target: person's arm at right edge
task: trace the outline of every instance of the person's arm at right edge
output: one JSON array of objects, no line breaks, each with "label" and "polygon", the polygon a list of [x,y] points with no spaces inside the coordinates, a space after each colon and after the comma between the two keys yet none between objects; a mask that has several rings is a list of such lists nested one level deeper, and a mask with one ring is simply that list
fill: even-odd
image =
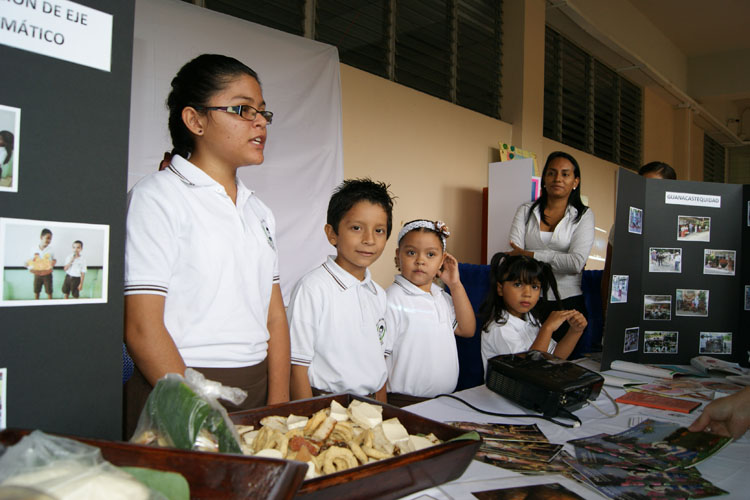
[{"label": "person's arm at right edge", "polygon": [[708,404],[699,418],[692,423],[688,429],[693,432],[702,431],[710,432],[739,439],[750,427],[750,387],[745,387],[743,390],[728,396],[717,399]]},{"label": "person's arm at right edge", "polygon": [[291,399],[294,400],[311,398],[313,395],[308,376],[308,366],[291,364]]},{"label": "person's arm at right edge", "polygon": [[183,375],[186,368],[185,364],[176,346],[163,321],[165,297],[160,295],[148,294],[125,295],[125,340],[128,350],[136,365],[151,385],[155,384],[158,380],[168,373],[176,373]]}]

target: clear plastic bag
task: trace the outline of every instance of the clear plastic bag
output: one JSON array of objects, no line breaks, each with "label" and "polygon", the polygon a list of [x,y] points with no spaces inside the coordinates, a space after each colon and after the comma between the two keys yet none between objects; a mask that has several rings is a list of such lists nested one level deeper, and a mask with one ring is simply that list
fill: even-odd
[{"label": "clear plastic bag", "polygon": [[159,380],[149,396],[140,416],[136,430],[130,441],[134,443],[191,450],[210,451],[229,453],[241,453],[239,437],[223,406],[218,401],[219,397],[238,405],[247,397],[246,392],[238,388],[226,387],[215,381],[206,379],[201,373],[188,368],[185,373],[185,377],[172,373]]},{"label": "clear plastic bag", "polygon": [[104,460],[98,448],[70,439],[46,434],[40,431],[34,431],[9,448],[0,458],[0,487],[21,486],[28,486],[48,494],[60,500],[97,500],[103,498],[114,500],[166,500],[164,496],[150,489],[128,474]]}]

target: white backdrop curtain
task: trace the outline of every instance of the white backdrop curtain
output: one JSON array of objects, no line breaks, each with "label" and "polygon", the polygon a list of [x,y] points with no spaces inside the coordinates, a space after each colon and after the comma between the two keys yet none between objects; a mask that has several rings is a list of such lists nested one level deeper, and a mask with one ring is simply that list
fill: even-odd
[{"label": "white backdrop curtain", "polygon": [[137,0],[135,15],[128,182],[128,190],[142,177],[156,170],[164,152],[172,149],[168,131],[166,102],[171,80],[184,63],[202,53],[218,53],[234,57],[251,67],[259,74],[268,110],[275,112],[273,124],[269,126],[264,165],[239,169],[239,177],[272,209],[277,220],[277,246],[280,257],[281,286],[286,300],[300,276],[324,261],[326,255],[334,251],[325,238],[323,230],[327,205],[331,192],[343,177],[340,82],[338,53],[335,47],[252,23],[175,0]]}]

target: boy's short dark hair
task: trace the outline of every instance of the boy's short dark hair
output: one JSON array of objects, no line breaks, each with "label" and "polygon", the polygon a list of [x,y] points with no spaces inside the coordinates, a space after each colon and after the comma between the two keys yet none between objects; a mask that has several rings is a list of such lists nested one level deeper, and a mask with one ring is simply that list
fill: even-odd
[{"label": "boy's short dark hair", "polygon": [[72,243],[75,244],[79,244],[83,249],[83,242],[80,240],[76,240]]},{"label": "boy's short dark hair", "polygon": [[358,202],[365,201],[381,206],[387,214],[387,237],[391,235],[392,225],[393,198],[388,190],[389,185],[369,178],[344,180],[334,191],[329,202],[327,213],[327,222],[338,235],[338,227],[345,214]]},{"label": "boy's short dark hair", "polygon": [[649,173],[655,173],[665,179],[673,180],[677,180],[677,176],[675,170],[668,164],[663,162],[657,161],[647,163],[640,168],[638,173],[642,176]]},{"label": "boy's short dark hair", "polygon": [[48,234],[51,235],[52,235],[52,231],[47,228],[43,228],[41,232],[40,237],[43,237]]}]

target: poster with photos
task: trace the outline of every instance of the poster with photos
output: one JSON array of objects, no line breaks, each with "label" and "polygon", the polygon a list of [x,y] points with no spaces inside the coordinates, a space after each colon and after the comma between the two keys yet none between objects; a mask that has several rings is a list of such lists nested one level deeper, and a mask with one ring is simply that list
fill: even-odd
[{"label": "poster with photos", "polygon": [[643,320],[671,320],[671,295],[644,295],[644,309]]},{"label": "poster with photos", "polygon": [[707,317],[709,309],[709,290],[689,289],[677,289],[675,300],[675,316],[688,316]]},{"label": "poster with photos", "polygon": [[0,192],[18,192],[18,178],[20,143],[20,127],[21,109],[0,104]]},{"label": "poster with photos", "polygon": [[682,273],[682,248],[665,248],[651,247],[649,250],[649,272],[658,273]]},{"label": "poster with photos", "polygon": [[710,242],[711,217],[685,216],[678,216],[677,229],[677,241],[683,241]]},{"label": "poster with photos", "polygon": [[0,280],[2,284],[2,295],[0,299],[0,307],[62,305],[75,305],[107,302],[109,245],[109,225],[37,220],[0,218]]},{"label": "poster with photos", "polygon": [[643,226],[643,210],[635,207],[631,206],[629,210],[628,229],[629,233],[642,234]]},{"label": "poster with photos", "polygon": [[727,250],[705,249],[704,251],[703,274],[726,275],[735,276],[736,258],[736,250]]},{"label": "poster with photos", "polygon": [[705,332],[701,331],[699,338],[699,354],[732,354],[732,332]]},{"label": "poster with photos", "polygon": [[634,352],[638,350],[639,342],[639,327],[625,328],[624,347],[623,352],[625,353]]},{"label": "poster with photos", "polygon": [[674,354],[678,354],[678,339],[679,335],[677,331],[644,331],[644,353],[651,353]]},{"label": "poster with photos", "polygon": [[628,290],[629,276],[625,275],[612,275],[612,281],[610,303],[627,303],[627,298]]}]

